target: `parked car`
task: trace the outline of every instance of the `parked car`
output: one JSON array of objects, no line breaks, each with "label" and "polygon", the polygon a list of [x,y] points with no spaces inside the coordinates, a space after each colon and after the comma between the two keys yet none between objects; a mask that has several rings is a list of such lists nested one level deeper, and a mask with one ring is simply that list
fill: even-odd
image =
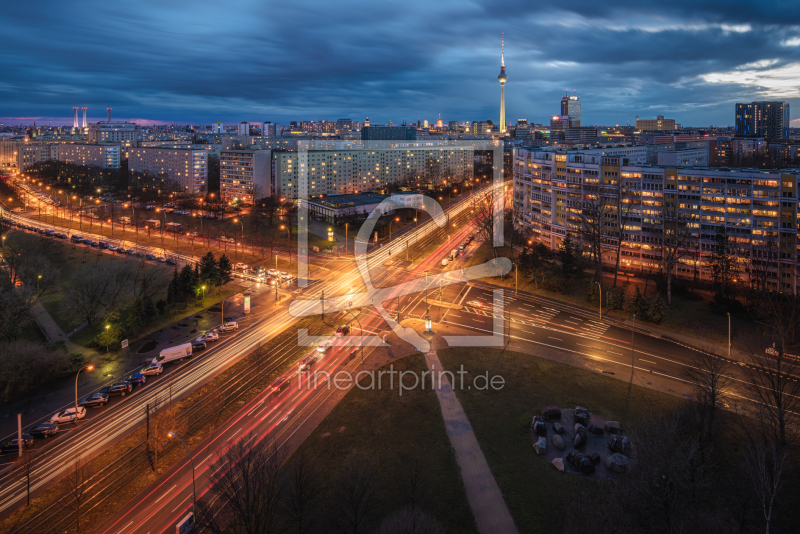
[{"label": "parked car", "polygon": [[156,258],[156,256],[152,254],[146,254],[146,259],[151,260],[155,260]]},{"label": "parked car", "polygon": [[90,243],[92,247],[99,247],[99,243],[96,241],[91,241]]},{"label": "parked car", "polygon": [[205,341],[215,341],[219,339],[219,334],[215,331],[213,330],[206,333],[202,336]]},{"label": "parked car", "polygon": [[234,268],[236,269],[234,270],[246,271],[248,270],[248,266],[246,264],[242,263],[236,263]]},{"label": "parked car", "polygon": [[124,379],[132,385],[144,385],[146,381],[146,376],[141,373],[136,373],[129,376]]},{"label": "parked car", "polygon": [[237,322],[232,321],[230,322],[223,323],[220,329],[222,332],[239,330],[238,329],[238,324]]},{"label": "parked car", "polygon": [[[0,451],[3,453],[11,453],[15,452],[19,450],[19,442],[18,437],[14,437],[4,440],[0,446]],[[22,448],[27,449],[33,446],[34,441],[34,437],[29,434],[22,434]]]},{"label": "parked car", "polygon": [[316,350],[320,353],[324,353],[332,347],[333,345],[332,341],[328,340],[324,340],[320,345],[319,344]]},{"label": "parked car", "polygon": [[336,335],[341,337],[342,336],[350,335],[349,334],[350,330],[350,326],[344,325],[338,328],[336,332]]},{"label": "parked car", "polygon": [[58,423],[41,423],[29,429],[28,434],[29,434],[35,437],[41,437],[45,439],[58,433],[59,429]]},{"label": "parked car", "polygon": [[101,407],[107,404],[109,399],[108,395],[104,393],[95,393],[86,397],[79,402],[79,406],[88,407]]},{"label": "parked car", "polygon": [[206,342],[204,341],[197,341],[197,340],[192,343],[192,351],[194,352],[204,350],[206,347]]},{"label": "parked car", "polygon": [[157,261],[163,263],[167,262],[165,261],[167,260],[163,257],[160,257],[156,258]]},{"label": "parked car", "polygon": [[167,260],[166,258],[166,263],[170,265],[176,265],[176,260],[173,258],[168,258]]},{"label": "parked car", "polygon": [[140,372],[140,374],[147,375],[160,375],[163,371],[163,367],[161,363],[150,363],[149,365],[143,368]]},{"label": "parked car", "polygon": [[77,419],[79,420],[84,418],[86,414],[86,408],[79,406],[77,412],[77,418],[75,408],[69,408],[55,414],[50,418],[49,422],[52,423],[60,423],[58,424],[73,422]]},{"label": "parked car", "polygon": [[101,389],[99,393],[104,393],[110,396],[117,396],[115,395],[124,396],[128,393],[132,391],[132,384],[126,381],[122,381],[114,384],[112,386],[108,386]]}]

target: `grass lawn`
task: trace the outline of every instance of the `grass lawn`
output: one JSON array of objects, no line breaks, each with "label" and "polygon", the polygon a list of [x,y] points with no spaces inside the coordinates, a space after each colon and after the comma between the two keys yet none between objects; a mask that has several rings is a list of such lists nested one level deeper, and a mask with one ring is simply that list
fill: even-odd
[{"label": "grass lawn", "polygon": [[[337,481],[342,478],[348,458],[365,455],[376,476],[377,496],[380,502],[378,516],[371,525],[365,525],[365,532],[375,532],[381,518],[406,504],[405,482],[408,477],[409,463],[416,458],[427,477],[428,497],[424,501],[423,508],[443,525],[448,533],[476,533],[474,521],[466,496],[457,462],[446,433],[438,401],[434,391],[418,389],[398,395],[397,389],[352,389],[294,454],[309,458],[322,472],[327,483],[321,500],[330,507],[336,502],[333,493]],[[396,370],[409,370],[420,373],[426,370],[424,358],[420,353],[392,363]]]},{"label": "grass lawn", "polygon": [[603,417],[629,424],[644,410],[655,412],[670,410],[683,401],[678,398],[637,386],[631,386],[621,381],[559,363],[525,354],[494,349],[457,348],[437,351],[445,369],[456,372],[461,364],[467,372],[464,383],[472,384],[472,376],[479,374],[500,375],[505,379],[505,385],[500,391],[455,390],[520,532],[558,532],[562,518],[558,513],[583,483],[596,483],[557,471],[550,463],[535,454],[529,432],[532,417],[544,406],[553,405],[570,408],[580,405]]}]

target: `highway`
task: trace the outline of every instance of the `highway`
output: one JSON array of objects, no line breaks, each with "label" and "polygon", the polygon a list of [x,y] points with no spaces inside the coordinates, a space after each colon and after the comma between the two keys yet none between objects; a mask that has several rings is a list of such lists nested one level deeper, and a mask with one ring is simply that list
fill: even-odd
[{"label": "highway", "polygon": [[[336,266],[328,272],[324,280],[317,280],[305,290],[299,289],[300,294],[311,293],[311,300],[300,306],[299,313],[292,315],[283,307],[254,313],[241,321],[240,331],[225,341],[221,340],[203,353],[165,373],[160,378],[149,377],[146,386],[136,390],[135,394],[111,402],[106,408],[89,410],[87,417],[78,426],[80,431],[70,430],[38,447],[37,467],[31,485],[33,493],[64,474],[78,458],[94,456],[144,421],[147,404],[164,395],[171,395],[173,399],[181,398],[232,365],[244,356],[296,322],[300,316],[313,309],[318,303],[316,294],[341,295],[362,288],[360,274],[347,262],[336,262]],[[14,469],[0,477],[0,513],[12,508],[25,498],[25,482],[20,469]],[[402,239],[421,246],[429,241],[428,235],[440,231],[433,220],[404,234]],[[382,247],[366,255],[370,264],[380,266],[391,256],[390,247]],[[277,355],[265,363],[269,368],[277,368],[287,358],[300,358],[304,347],[299,350]],[[50,529],[52,522],[35,520],[14,532],[42,532],[43,523]],[[450,216],[462,213],[470,204],[470,196],[451,207]],[[18,221],[20,216],[6,211],[8,218]],[[33,426],[34,422],[25,422],[25,429]],[[67,229],[53,228],[59,232],[69,233]]]}]

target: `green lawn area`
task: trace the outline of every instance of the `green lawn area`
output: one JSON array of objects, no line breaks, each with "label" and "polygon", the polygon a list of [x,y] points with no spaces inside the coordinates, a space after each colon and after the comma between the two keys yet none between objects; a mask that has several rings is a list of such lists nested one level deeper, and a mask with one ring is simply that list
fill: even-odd
[{"label": "green lawn area", "polygon": [[586,480],[557,471],[550,463],[535,454],[529,432],[532,418],[543,406],[556,405],[564,408],[585,407],[603,417],[628,424],[645,410],[655,413],[674,409],[683,399],[636,386],[595,373],[525,354],[495,349],[456,348],[437,351],[446,370],[457,371],[461,364],[467,372],[463,383],[471,385],[473,376],[478,374],[501,375],[505,380],[505,386],[498,391],[463,390],[456,388],[456,393],[470,421],[482,450],[496,479],[520,533],[559,532],[564,517],[559,513],[584,484],[601,482]]},{"label": "green lawn area", "polygon": [[[351,390],[293,455],[311,459],[315,466],[323,471],[326,484],[321,502],[333,504],[336,481],[341,479],[349,458],[364,455],[374,471],[379,503],[377,516],[370,525],[365,525],[365,532],[375,532],[380,518],[407,504],[405,488],[410,462],[417,460],[426,476],[428,495],[423,504],[424,510],[434,517],[451,533],[466,533],[477,532],[466,496],[459,469],[446,432],[435,391],[418,389],[398,395],[398,389],[386,389]],[[392,363],[397,371],[408,370],[420,373],[426,370],[424,357],[420,353]],[[383,379],[388,383],[388,375]]]}]

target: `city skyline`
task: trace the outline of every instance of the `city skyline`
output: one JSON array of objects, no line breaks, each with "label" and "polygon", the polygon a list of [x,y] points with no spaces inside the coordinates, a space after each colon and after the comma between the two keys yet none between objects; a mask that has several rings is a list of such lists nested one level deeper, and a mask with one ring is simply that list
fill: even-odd
[{"label": "city skyline", "polygon": [[[612,8],[580,3],[564,8],[510,4],[498,15],[487,2],[469,5],[412,5],[398,13],[393,7],[354,3],[345,7],[318,5],[309,10],[245,3],[235,10],[210,7],[197,14],[186,4],[108,7],[103,4],[87,4],[79,10],[53,2],[44,17],[34,17],[29,5],[11,5],[7,10],[8,30],[1,38],[0,66],[6,75],[0,86],[0,120],[7,123],[46,122],[71,124],[70,108],[88,106],[90,121],[104,120],[106,107],[114,108],[114,116],[139,122],[195,124],[326,119],[372,117],[374,123],[443,119],[460,121],[491,120],[498,124],[496,36],[503,31],[509,42],[509,66],[515,74],[506,91],[506,114],[509,125],[519,118],[542,123],[558,112],[558,100],[565,90],[581,95],[585,125],[634,123],[634,117],[672,116],[682,125],[732,125],[735,102],[778,99],[800,104],[795,80],[800,71],[800,31],[796,30],[799,14],[723,4],[621,4]],[[409,31],[427,36],[421,40],[408,40]],[[393,20],[391,25],[373,25],[374,20]]]}]

